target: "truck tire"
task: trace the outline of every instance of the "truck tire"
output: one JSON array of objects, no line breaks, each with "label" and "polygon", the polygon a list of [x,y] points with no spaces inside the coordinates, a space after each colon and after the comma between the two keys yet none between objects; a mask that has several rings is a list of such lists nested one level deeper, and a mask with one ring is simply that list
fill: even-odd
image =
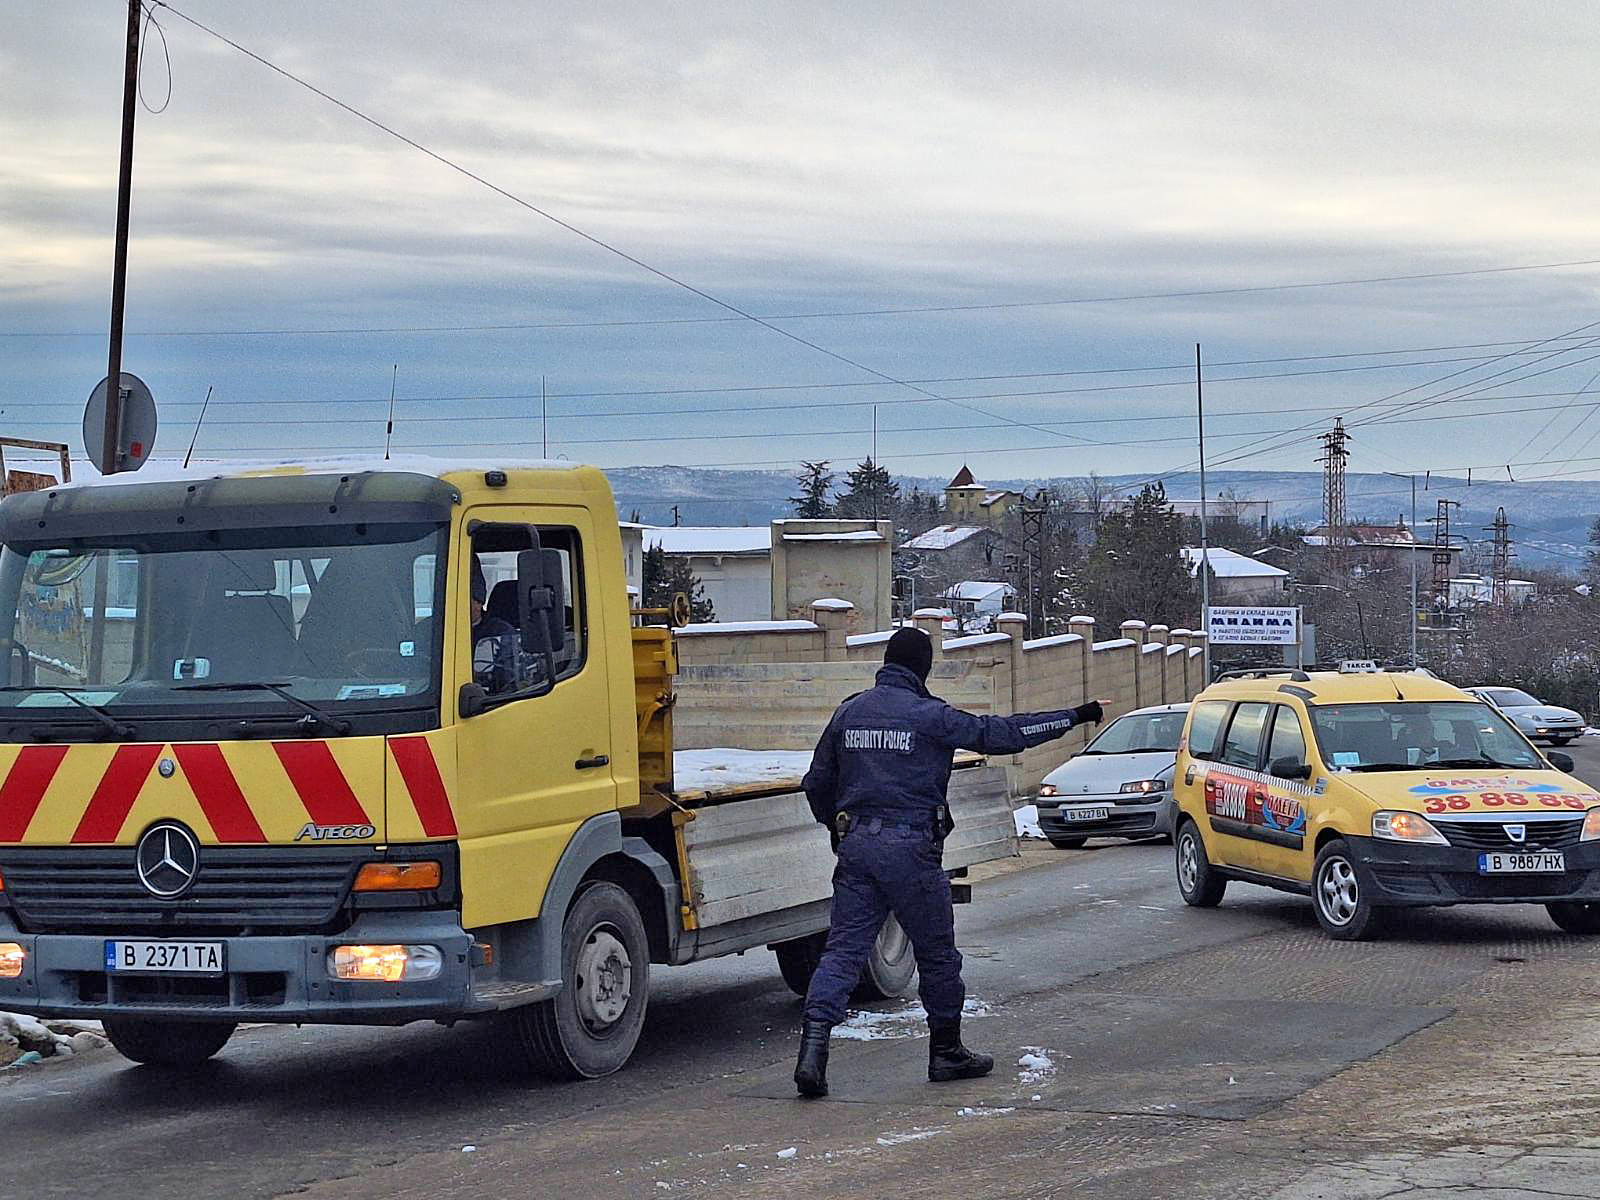
[{"label": "truck tire", "polygon": [[569,909],[562,928],[562,991],[554,998],[513,1011],[519,1045],[529,1066],[537,1073],[562,1080],[593,1079],[614,1073],[628,1061],[641,1033],[648,1001],[649,948],[645,928],[632,898],[617,884],[597,881],[580,891]]},{"label": "truck tire", "polygon": [[798,996],[806,996],[811,978],[818,964],[827,939],[827,930],[803,937],[775,944],[772,948],[777,958],[780,973],[786,985]]},{"label": "truck tire", "polygon": [[1209,863],[1199,830],[1192,820],[1184,820],[1178,832],[1175,845],[1176,874],[1181,898],[1189,905],[1195,907],[1215,907],[1221,902],[1227,887],[1227,879],[1216,872]]},{"label": "truck tire", "polygon": [[1600,933],[1600,903],[1575,901],[1547,902],[1546,908],[1553,921],[1566,933],[1590,935]]},{"label": "truck tire", "polygon": [[161,1067],[192,1067],[204,1062],[220,1051],[230,1038],[236,1027],[234,1023],[194,1022],[131,1017],[106,1017],[103,1021],[105,1034],[117,1051],[132,1061]]},{"label": "truck tire", "polygon": [[886,920],[875,941],[852,997],[857,1003],[901,998],[909,992],[917,970],[912,944],[892,913]]}]

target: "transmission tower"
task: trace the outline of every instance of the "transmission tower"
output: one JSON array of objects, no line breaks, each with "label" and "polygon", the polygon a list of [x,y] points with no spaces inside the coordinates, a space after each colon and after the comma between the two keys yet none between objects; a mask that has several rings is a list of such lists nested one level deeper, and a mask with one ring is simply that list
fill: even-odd
[{"label": "transmission tower", "polygon": [[1350,541],[1346,506],[1345,469],[1349,454],[1347,447],[1349,436],[1342,424],[1342,419],[1336,418],[1334,428],[1320,438],[1324,450],[1318,460],[1323,464],[1324,477],[1323,488],[1324,525],[1328,565],[1335,570],[1343,570]]},{"label": "transmission tower", "polygon": [[1017,506],[1021,528],[1021,566],[1024,582],[1024,611],[1029,621],[1029,631],[1036,636],[1043,628],[1043,544],[1049,495],[1046,490],[1040,488],[1030,500],[1025,497]]},{"label": "transmission tower", "polygon": [[1499,507],[1492,525],[1484,527],[1492,536],[1492,600],[1496,607],[1503,608],[1507,606],[1509,599],[1510,564],[1514,554],[1512,547],[1510,532],[1513,527],[1508,520],[1504,507]]},{"label": "transmission tower", "polygon": [[1434,548],[1432,553],[1434,602],[1436,611],[1442,614],[1449,608],[1449,585],[1453,563],[1452,553],[1457,535],[1452,534],[1450,528],[1450,514],[1452,508],[1460,508],[1460,501],[1440,499],[1434,520]]}]

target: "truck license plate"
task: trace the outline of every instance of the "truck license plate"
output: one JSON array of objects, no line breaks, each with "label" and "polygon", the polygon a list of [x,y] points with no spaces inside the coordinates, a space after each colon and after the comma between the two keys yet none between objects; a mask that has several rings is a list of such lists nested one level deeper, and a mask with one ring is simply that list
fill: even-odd
[{"label": "truck license plate", "polygon": [[105,944],[106,971],[127,974],[170,974],[219,975],[225,972],[225,945],[221,942],[206,942],[151,940],[107,940]]},{"label": "truck license plate", "polygon": [[1062,820],[1083,822],[1105,820],[1110,818],[1110,808],[1106,806],[1096,806],[1092,807],[1063,805],[1058,808]]},{"label": "truck license plate", "polygon": [[1478,869],[1480,874],[1558,873],[1565,872],[1564,854],[1560,852],[1489,852],[1478,855]]}]

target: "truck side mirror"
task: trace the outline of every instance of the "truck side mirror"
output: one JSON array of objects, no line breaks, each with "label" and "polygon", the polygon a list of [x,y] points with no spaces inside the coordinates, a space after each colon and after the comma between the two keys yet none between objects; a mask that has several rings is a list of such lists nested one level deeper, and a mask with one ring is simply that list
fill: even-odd
[{"label": "truck side mirror", "polygon": [[524,649],[530,652],[551,653],[565,641],[565,596],[559,551],[541,549],[536,542],[533,549],[519,552],[517,562],[518,623]]}]

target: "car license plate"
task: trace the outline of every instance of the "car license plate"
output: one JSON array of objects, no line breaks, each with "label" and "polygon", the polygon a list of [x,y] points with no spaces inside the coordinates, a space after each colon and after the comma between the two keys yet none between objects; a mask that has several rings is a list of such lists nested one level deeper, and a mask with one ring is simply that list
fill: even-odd
[{"label": "car license plate", "polygon": [[105,944],[105,959],[107,972],[130,974],[174,974],[219,975],[225,971],[225,945],[221,942],[168,941],[164,940],[107,940]]},{"label": "car license plate", "polygon": [[1564,854],[1560,852],[1491,852],[1478,855],[1478,869],[1480,874],[1554,873],[1565,872]]},{"label": "car license plate", "polygon": [[1111,810],[1108,806],[1080,806],[1062,805],[1058,810],[1063,820],[1081,822],[1105,820],[1109,819]]}]

